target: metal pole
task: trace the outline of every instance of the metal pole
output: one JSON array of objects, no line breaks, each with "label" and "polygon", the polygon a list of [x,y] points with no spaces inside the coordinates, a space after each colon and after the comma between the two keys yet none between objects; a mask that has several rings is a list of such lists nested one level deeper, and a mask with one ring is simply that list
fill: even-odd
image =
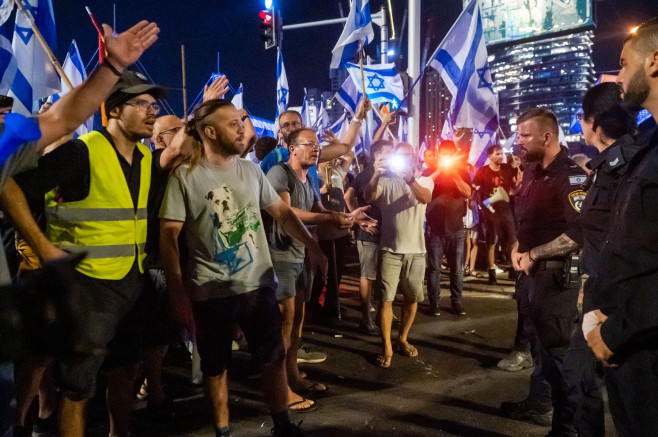
[{"label": "metal pole", "polygon": [[384,8],[382,8],[383,23],[380,27],[380,37],[381,43],[380,48],[381,52],[380,57],[380,62],[383,64],[388,63],[388,49],[389,43],[388,26],[386,22],[386,12]]},{"label": "metal pole", "polygon": [[335,19],[323,20],[319,21],[302,23],[287,25],[282,26],[282,30],[287,30],[318,26],[342,23],[346,22],[348,18],[339,18]]},{"label": "metal pole", "polygon": [[[409,20],[409,34],[408,51],[409,63],[409,77],[413,78],[417,78],[421,75],[420,44],[420,30],[421,4],[420,0],[408,0]],[[419,146],[419,137],[420,131],[419,127],[420,117],[420,86],[412,90],[409,102],[409,118],[408,116],[410,143],[417,149]]]},{"label": "metal pole", "polygon": [[181,49],[182,71],[182,82],[183,104],[183,120],[187,121],[187,100],[186,85],[185,62],[185,51],[184,44],[181,44]]}]

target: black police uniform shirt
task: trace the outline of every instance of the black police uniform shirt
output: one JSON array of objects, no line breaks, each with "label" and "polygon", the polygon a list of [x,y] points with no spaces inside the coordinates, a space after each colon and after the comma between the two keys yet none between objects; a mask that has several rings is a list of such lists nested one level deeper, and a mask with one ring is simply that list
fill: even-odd
[{"label": "black police uniform shirt", "polygon": [[563,233],[578,244],[582,245],[582,235],[580,211],[586,194],[581,187],[587,177],[586,172],[574,163],[569,157],[566,149],[562,148],[553,161],[544,170],[539,163],[529,164],[523,176],[522,187],[515,200],[515,216],[517,220],[517,237],[519,244],[519,252],[526,252],[533,248],[550,242]]},{"label": "black police uniform shirt", "polygon": [[[439,234],[451,234],[464,229],[463,217],[466,215],[466,198],[462,196],[453,179],[452,175],[442,171],[437,177],[433,178],[434,182],[434,188],[432,194],[432,200],[427,206],[426,215],[427,225],[435,232]],[[466,170],[461,168],[456,170],[459,177],[470,186],[471,182],[470,176]],[[430,169],[426,169],[422,175],[426,177],[430,177],[435,172]]]},{"label": "black police uniform shirt", "polygon": [[587,192],[581,211],[583,231],[583,258],[582,265],[585,273],[590,274],[595,268],[608,228],[613,198],[616,192],[620,178],[625,174],[628,168],[628,163],[640,148],[632,136],[624,135],[587,163],[587,167],[592,171],[583,186],[583,190]]},{"label": "black police uniform shirt", "polygon": [[603,341],[615,354],[617,359],[637,349],[655,348],[658,343],[658,130],[630,161],[627,172],[620,181],[613,205],[608,233],[603,244],[597,267],[592,276],[597,292],[593,304],[609,317],[600,329]]},{"label": "black police uniform shirt", "polygon": [[[514,185],[514,178],[518,173],[518,169],[515,169],[509,164],[502,163],[498,171],[493,171],[489,165],[484,166],[478,170],[473,179],[473,184],[478,190],[478,195],[480,202],[484,201],[492,196],[495,188],[502,187],[509,196],[511,190]],[[496,214],[511,214],[511,208],[509,202],[497,202],[494,208]],[[485,214],[490,213],[489,209],[482,208]]]}]

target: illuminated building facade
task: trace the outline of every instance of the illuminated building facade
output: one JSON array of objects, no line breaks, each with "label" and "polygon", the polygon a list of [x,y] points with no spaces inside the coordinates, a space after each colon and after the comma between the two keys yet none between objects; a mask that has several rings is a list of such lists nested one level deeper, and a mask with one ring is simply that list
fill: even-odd
[{"label": "illuminated building facade", "polygon": [[428,146],[435,146],[441,135],[445,120],[449,112],[452,96],[441,77],[434,69],[428,69],[425,74],[423,81],[424,90],[421,94],[424,101],[423,107],[424,107],[424,128]]}]

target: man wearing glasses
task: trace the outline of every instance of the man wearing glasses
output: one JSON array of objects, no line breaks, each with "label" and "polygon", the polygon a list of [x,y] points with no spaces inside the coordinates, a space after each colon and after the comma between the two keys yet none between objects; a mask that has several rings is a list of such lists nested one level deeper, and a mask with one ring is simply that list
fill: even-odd
[{"label": "man wearing glasses", "polygon": [[[161,108],[155,100],[165,95],[163,89],[150,83],[139,73],[124,71],[105,102],[108,126],[66,143],[40,159],[38,167],[17,177],[17,182],[28,198],[45,199],[46,237],[62,250],[87,252],[86,258],[79,263],[73,282],[72,299],[79,307],[80,316],[73,331],[74,341],[85,353],[67,354],[58,358],[55,364],[65,396],[61,408],[61,427],[71,435],[82,435],[85,400],[93,394],[96,375],[103,362],[108,371],[108,410],[110,414],[110,436],[127,436],[140,346],[136,322],[141,318],[136,303],[142,292],[147,228],[147,201],[151,183],[152,163],[151,151],[139,140],[151,137],[156,118]],[[111,352],[107,357],[96,352],[107,348]]]}]

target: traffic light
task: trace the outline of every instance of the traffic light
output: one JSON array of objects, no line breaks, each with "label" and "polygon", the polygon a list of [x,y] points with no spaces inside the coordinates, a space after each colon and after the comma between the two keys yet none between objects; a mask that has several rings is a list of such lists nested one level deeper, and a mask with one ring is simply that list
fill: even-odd
[{"label": "traffic light", "polygon": [[265,48],[267,49],[278,46],[281,41],[281,18],[279,14],[272,9],[268,9],[259,11],[259,16],[262,21],[260,26],[262,30],[261,34],[261,38],[265,43]]},{"label": "traffic light", "polygon": [[275,15],[274,11],[270,10],[260,10],[259,15],[262,21],[260,26],[262,30],[261,38],[265,43],[265,50],[276,46],[277,44],[275,28]]}]

